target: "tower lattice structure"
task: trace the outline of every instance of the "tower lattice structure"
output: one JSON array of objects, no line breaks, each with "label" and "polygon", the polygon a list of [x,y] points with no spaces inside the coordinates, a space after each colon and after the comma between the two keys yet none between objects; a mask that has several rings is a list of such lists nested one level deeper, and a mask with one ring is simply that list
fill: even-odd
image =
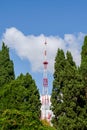
[{"label": "tower lattice structure", "polygon": [[43,87],[41,99],[42,104],[41,117],[43,119],[49,120],[50,118],[49,109],[50,109],[49,105],[49,101],[48,88],[48,81],[47,70],[48,66],[47,55],[47,42],[43,43],[45,44],[44,56],[43,67],[44,65],[43,79]]}]

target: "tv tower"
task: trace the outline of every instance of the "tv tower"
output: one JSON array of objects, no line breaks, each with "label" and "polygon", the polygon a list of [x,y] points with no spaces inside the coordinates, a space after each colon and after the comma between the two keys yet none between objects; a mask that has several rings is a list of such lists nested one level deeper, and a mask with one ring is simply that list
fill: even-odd
[{"label": "tv tower", "polygon": [[41,119],[44,119],[48,121],[50,120],[49,109],[50,111],[50,106],[49,101],[50,99],[48,93],[48,83],[47,70],[48,65],[47,56],[47,43],[45,40],[44,46],[45,44],[44,56],[43,67],[44,65],[43,79],[43,86],[41,98],[42,107],[41,108]]}]

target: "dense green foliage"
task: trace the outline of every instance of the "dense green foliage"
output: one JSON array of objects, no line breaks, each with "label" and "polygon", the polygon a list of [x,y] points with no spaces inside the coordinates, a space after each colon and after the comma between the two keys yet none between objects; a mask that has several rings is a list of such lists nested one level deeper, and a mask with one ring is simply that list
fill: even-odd
[{"label": "dense green foliage", "polygon": [[46,125],[43,125],[41,121],[37,117],[35,114],[36,113],[28,112],[30,111],[24,112],[14,109],[7,109],[4,111],[3,112],[0,117],[0,130],[55,130],[54,128]]},{"label": "dense green foliage", "polygon": [[87,118],[86,107],[85,90],[84,82],[78,68],[77,68],[72,56],[70,52],[68,51],[67,50],[66,57],[67,58],[65,58],[63,50],[58,49],[57,55],[55,59],[55,69],[54,76],[53,87],[51,100],[52,102],[52,109],[55,116],[54,117],[52,121],[54,126],[59,130],[86,130],[87,128]]},{"label": "dense green foliage", "polygon": [[40,121],[35,114],[27,111],[28,112],[24,112],[14,109],[7,109],[1,114],[0,121],[0,130],[15,130],[13,129],[20,130],[33,130],[38,129],[39,126],[39,128],[42,127],[42,125]]},{"label": "dense green foliage", "polygon": [[2,49],[0,52],[0,86],[1,88],[4,84],[8,83],[15,78],[14,71],[13,63],[10,59],[9,54],[9,48],[8,50],[7,45],[6,47],[4,43],[3,42]]},{"label": "dense green foliage", "polygon": [[62,100],[62,96],[61,89],[64,85],[63,82],[64,76],[63,78],[64,73],[65,59],[64,53],[63,50],[58,49],[57,55],[55,61],[55,68],[54,79],[55,79],[53,83],[53,87],[51,99],[52,105],[52,110],[55,116],[54,120],[53,118],[53,123],[56,128],[58,124],[57,123],[57,119],[60,112],[62,108],[61,107],[60,105],[59,107],[59,101],[61,105]]},{"label": "dense green foliage", "polygon": [[31,76],[27,73],[26,75],[21,74],[16,80],[14,80],[10,83],[3,86],[4,87],[0,89],[0,110],[11,109],[15,109],[23,111],[29,111],[34,113],[37,114],[38,117],[40,117],[40,106],[41,108],[40,100],[39,91],[38,91],[34,81]]},{"label": "dense green foliage", "polygon": [[86,94],[85,92],[86,96],[87,99],[87,36],[85,36],[84,41],[84,43],[82,47],[81,56],[81,64],[80,69],[84,83],[85,89]]}]

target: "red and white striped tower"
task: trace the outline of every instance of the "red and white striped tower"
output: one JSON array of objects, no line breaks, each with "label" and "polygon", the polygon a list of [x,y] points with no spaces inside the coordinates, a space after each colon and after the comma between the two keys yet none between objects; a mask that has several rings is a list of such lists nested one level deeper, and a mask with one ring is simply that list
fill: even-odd
[{"label": "red and white striped tower", "polygon": [[49,106],[49,102],[48,89],[48,83],[47,70],[48,65],[47,56],[47,50],[46,45],[47,47],[47,43],[46,40],[44,44],[45,44],[44,56],[44,60],[43,64],[44,66],[43,79],[43,87],[41,99],[42,105],[41,115],[41,119],[45,119],[48,120],[48,116]]}]

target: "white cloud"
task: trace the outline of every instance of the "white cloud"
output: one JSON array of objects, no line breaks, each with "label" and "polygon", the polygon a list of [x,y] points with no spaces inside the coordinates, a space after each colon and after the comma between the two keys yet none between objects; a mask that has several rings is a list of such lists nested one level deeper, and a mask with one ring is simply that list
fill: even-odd
[{"label": "white cloud", "polygon": [[49,36],[47,37],[42,34],[38,36],[31,35],[27,36],[26,36],[20,31],[13,27],[11,28],[6,29],[6,31],[3,35],[3,41],[7,44],[9,48],[14,49],[16,49],[15,50],[17,54],[20,58],[24,58],[28,59],[31,64],[32,70],[34,71],[38,71],[42,70],[43,66],[43,64],[42,64],[44,59],[43,55],[44,51],[44,43],[46,38],[47,44],[47,58],[49,63],[49,67],[48,68],[49,72],[53,72],[54,61],[56,54],[58,48],[62,48],[65,52],[68,50],[70,50],[78,66],[80,63],[80,53],[81,45],[82,45],[85,34],[79,32],[77,36],[73,34],[66,34],[65,33],[64,38],[62,38],[58,36]]}]

